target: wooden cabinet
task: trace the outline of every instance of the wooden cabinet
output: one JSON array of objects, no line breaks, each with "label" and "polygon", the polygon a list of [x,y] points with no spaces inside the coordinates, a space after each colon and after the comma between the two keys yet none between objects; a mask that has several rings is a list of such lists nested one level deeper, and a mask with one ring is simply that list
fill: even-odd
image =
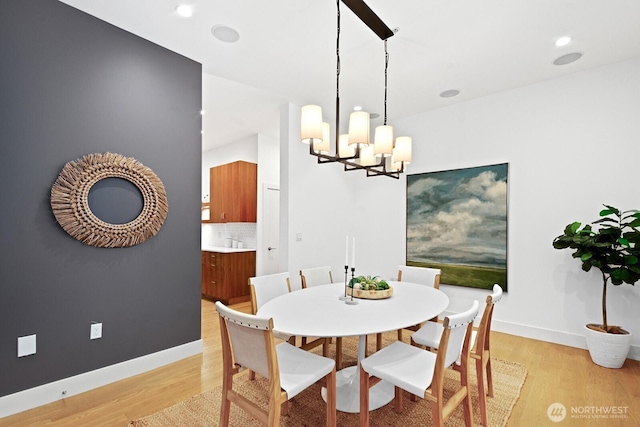
[{"label": "wooden cabinet", "polygon": [[222,223],[227,222],[257,222],[257,164],[241,161],[237,161],[227,164],[210,168],[210,204],[209,219],[202,222]]},{"label": "wooden cabinet", "polygon": [[209,299],[219,300],[226,304],[233,304],[250,300],[250,292],[248,284],[248,278],[255,276],[256,256],[256,251],[226,253],[216,252],[210,252],[202,251],[202,296]]}]

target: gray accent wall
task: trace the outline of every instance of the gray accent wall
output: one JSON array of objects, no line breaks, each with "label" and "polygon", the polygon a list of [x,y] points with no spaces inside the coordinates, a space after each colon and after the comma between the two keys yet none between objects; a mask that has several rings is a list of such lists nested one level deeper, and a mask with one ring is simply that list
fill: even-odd
[{"label": "gray accent wall", "polygon": [[[6,395],[194,341],[201,338],[200,275],[201,65],[195,62],[59,2],[50,0],[1,0],[0,5],[0,396]],[[158,234],[142,244],[128,248],[108,249],[87,246],[69,236],[56,222],[49,203],[50,189],[65,163],[88,154],[108,151],[135,158],[153,170],[166,187],[169,208],[167,219]],[[37,334],[37,354],[17,358],[17,337]],[[91,321],[103,323],[103,338],[89,340]]]}]

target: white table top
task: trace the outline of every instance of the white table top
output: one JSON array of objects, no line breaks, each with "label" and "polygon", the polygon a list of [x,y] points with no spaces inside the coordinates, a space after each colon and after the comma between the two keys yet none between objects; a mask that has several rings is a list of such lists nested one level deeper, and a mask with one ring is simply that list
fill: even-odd
[{"label": "white table top", "polygon": [[339,283],[317,286],[291,292],[265,303],[258,311],[259,317],[273,317],[275,330],[289,335],[323,337],[355,336],[390,331],[421,323],[442,313],[448,305],[449,299],[443,292],[428,286],[413,283],[388,281],[393,288],[393,294],[390,298],[377,300],[357,299],[358,305],[348,305],[337,298],[344,293],[344,283]]}]

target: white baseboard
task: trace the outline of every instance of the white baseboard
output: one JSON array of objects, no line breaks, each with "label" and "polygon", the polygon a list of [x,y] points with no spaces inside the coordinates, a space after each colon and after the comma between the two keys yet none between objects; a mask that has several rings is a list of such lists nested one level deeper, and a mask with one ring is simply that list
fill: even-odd
[{"label": "white baseboard", "polygon": [[0,418],[5,417],[94,389],[120,380],[140,374],[194,355],[202,353],[203,347],[202,339],[127,361],[88,372],[22,391],[6,396],[0,397]]},{"label": "white baseboard", "polygon": [[[580,334],[574,334],[513,323],[500,321],[492,319],[492,330],[505,333],[524,337],[583,349],[587,349],[585,336]],[[627,358],[640,361],[640,346],[632,344]]]},{"label": "white baseboard", "polygon": [[[579,334],[574,334],[531,326],[502,321],[493,318],[491,328],[495,331],[504,333],[538,340],[587,350],[585,335]],[[627,357],[628,359],[640,361],[640,346],[636,345],[631,345],[629,353]],[[453,312],[446,311],[438,317],[442,318],[447,315],[456,314]],[[476,322],[480,321],[478,316]]]}]

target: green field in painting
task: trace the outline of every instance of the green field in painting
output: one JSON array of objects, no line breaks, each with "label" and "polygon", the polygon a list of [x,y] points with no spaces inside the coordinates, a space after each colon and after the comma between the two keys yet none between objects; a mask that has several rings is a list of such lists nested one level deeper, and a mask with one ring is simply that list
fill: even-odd
[{"label": "green field in painting", "polygon": [[486,267],[480,267],[446,264],[428,263],[407,261],[407,265],[413,266],[437,268],[441,269],[441,278],[440,283],[443,284],[457,285],[483,289],[492,289],[494,283],[498,283],[505,292],[507,289],[507,273],[506,269]]}]

